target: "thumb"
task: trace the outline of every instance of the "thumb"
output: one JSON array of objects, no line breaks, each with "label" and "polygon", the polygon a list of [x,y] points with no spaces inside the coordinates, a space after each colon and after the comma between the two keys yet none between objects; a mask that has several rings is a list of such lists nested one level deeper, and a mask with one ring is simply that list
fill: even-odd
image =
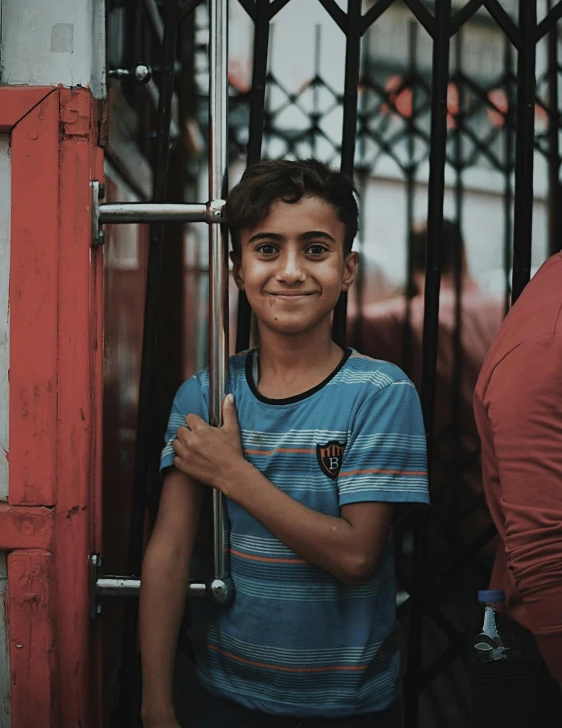
[{"label": "thumb", "polygon": [[231,392],[225,398],[223,402],[223,427],[228,430],[238,430],[238,421],[237,412],[235,404],[234,396]]}]

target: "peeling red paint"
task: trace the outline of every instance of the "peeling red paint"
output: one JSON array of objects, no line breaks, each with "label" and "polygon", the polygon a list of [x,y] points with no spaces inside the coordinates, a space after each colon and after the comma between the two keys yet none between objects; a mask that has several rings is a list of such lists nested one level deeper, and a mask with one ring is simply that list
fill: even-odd
[{"label": "peeling red paint", "polygon": [[52,590],[54,578],[52,554],[39,550],[20,550],[9,553],[7,561],[10,622],[10,659],[12,674],[12,728],[23,728],[30,726],[54,727],[52,705],[55,679],[53,658],[55,654],[49,648],[54,642],[52,607]]},{"label": "peeling red paint", "polygon": [[90,242],[90,179],[102,179],[103,157],[96,145],[96,106],[87,89],[26,89],[25,93],[13,94],[14,88],[0,87],[0,130],[11,131],[12,161],[12,203],[10,285],[10,465],[9,504],[0,504],[0,550],[8,550],[8,572],[13,728],[97,728],[100,723],[99,661],[96,657],[98,639],[89,617],[90,595],[89,553],[101,548],[100,498],[101,426],[101,348],[94,349],[93,343],[101,337],[102,253],[92,253]]},{"label": "peeling red paint", "polygon": [[0,504],[0,551],[8,551],[20,548],[36,548],[50,550],[52,545],[53,537],[53,520],[54,512],[52,508],[25,507],[14,507],[4,504]]},{"label": "peeling red paint", "polygon": [[61,109],[60,113],[61,119],[61,128],[63,135],[68,137],[79,136],[83,137],[87,140],[90,136],[91,124],[91,95],[83,90],[63,89],[61,92]]}]

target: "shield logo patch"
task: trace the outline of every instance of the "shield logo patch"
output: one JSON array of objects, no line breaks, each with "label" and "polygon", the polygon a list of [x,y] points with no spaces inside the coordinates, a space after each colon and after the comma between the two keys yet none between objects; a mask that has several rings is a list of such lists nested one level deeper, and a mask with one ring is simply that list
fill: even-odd
[{"label": "shield logo patch", "polygon": [[331,478],[335,479],[339,473],[342,465],[345,446],[346,445],[333,440],[323,445],[318,444],[316,449],[318,461],[321,468],[324,473]]}]

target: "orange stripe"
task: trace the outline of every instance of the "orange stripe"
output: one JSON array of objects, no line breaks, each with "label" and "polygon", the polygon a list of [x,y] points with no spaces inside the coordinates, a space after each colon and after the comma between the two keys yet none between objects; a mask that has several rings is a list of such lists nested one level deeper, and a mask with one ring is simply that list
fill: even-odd
[{"label": "orange stripe", "polygon": [[353,671],[364,671],[369,665],[362,665],[354,666],[350,665],[326,667],[297,668],[281,666],[253,661],[223,650],[216,646],[206,642],[206,646],[210,649],[215,651],[227,657],[242,663],[256,667],[270,669],[292,673],[304,673],[327,672],[334,670]]},{"label": "orange stripe", "polygon": [[407,471],[395,470],[373,469],[366,469],[362,470],[357,470],[344,472],[340,472],[339,477],[344,477],[361,474],[384,474],[414,476],[427,476],[427,471]]},{"label": "orange stripe", "polygon": [[247,554],[238,551],[232,548],[230,553],[245,559],[263,562],[272,563],[279,563],[302,564],[307,563],[306,561],[301,559],[281,558],[265,557]]},{"label": "orange stripe", "polygon": [[296,448],[278,448],[273,450],[267,451],[252,449],[245,449],[243,453],[250,454],[269,456],[277,452],[281,453],[304,454],[315,454],[316,451],[312,449]]}]

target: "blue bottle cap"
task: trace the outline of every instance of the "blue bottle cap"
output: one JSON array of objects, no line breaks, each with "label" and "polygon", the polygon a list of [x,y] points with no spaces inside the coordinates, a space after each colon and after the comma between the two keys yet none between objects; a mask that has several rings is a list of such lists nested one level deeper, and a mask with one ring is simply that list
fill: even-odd
[{"label": "blue bottle cap", "polygon": [[487,604],[502,603],[505,601],[505,592],[499,589],[497,590],[480,590],[478,593],[478,599],[479,603],[483,604]]}]

